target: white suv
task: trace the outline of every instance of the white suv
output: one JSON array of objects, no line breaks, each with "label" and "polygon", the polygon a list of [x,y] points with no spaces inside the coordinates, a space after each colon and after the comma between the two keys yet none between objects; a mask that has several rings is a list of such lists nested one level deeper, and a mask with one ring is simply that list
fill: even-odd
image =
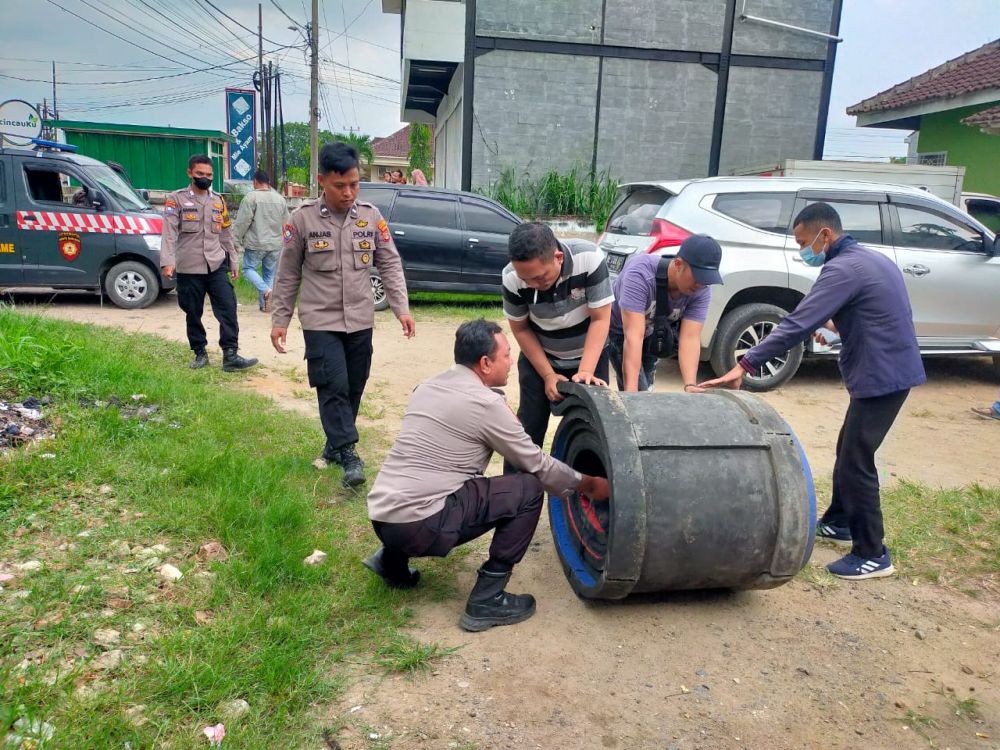
[{"label": "white suv", "polygon": [[[862,244],[893,259],[904,274],[921,352],[926,356],[990,356],[1000,377],[1000,238],[968,214],[924,191],[904,186],[860,182],[759,177],[625,183],[600,241],[613,277],[619,273],[629,257],[638,253],[672,254],[689,234],[704,233],[713,236],[723,247],[721,270],[725,285],[714,287],[708,317],[702,333],[702,356],[719,376],[729,370],[743,353],[763,338],[804,297],[820,271],[801,262],[791,228],[792,219],[806,205],[823,200],[839,212],[845,231]],[[744,386],[756,392],[776,387],[793,377],[804,354],[836,357],[839,347],[823,347],[811,341],[767,363],[756,378],[748,375]]]}]

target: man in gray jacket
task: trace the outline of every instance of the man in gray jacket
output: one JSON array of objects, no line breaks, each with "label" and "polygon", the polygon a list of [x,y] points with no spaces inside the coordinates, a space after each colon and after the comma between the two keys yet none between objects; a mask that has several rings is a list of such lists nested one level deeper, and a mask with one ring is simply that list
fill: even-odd
[{"label": "man in gray jacket", "polygon": [[[261,311],[268,312],[273,282],[283,242],[282,229],[289,215],[285,199],[270,186],[270,177],[266,171],[258,169],[253,176],[254,190],[245,196],[238,211],[233,227],[233,234],[238,244],[244,248],[243,273],[258,291],[258,303]],[[257,272],[259,266],[263,273]]]}]

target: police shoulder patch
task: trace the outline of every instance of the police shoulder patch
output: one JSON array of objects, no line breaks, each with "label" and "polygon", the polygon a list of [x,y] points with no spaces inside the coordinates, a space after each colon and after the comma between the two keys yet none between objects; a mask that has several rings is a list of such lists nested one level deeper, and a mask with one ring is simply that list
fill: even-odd
[{"label": "police shoulder patch", "polygon": [[295,238],[296,234],[296,229],[292,223],[286,223],[283,228],[283,238],[285,242],[291,242]]},{"label": "police shoulder patch", "polygon": [[377,224],[377,228],[379,231],[382,242],[390,242],[390,235],[388,225],[384,218],[379,220]]}]

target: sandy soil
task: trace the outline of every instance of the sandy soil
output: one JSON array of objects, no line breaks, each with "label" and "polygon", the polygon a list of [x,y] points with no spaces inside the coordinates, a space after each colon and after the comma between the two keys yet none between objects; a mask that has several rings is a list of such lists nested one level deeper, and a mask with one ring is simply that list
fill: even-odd
[{"label": "sandy soil", "polygon": [[[415,610],[413,638],[459,649],[423,677],[387,677],[362,668],[340,704],[329,708],[326,724],[345,724],[338,737],[343,748],[895,748],[1000,748],[1000,601],[980,601],[904,577],[830,587],[799,580],[769,592],[712,592],[648,596],[621,603],[590,603],[579,600],[564,581],[544,516],[532,547],[515,572],[511,590],[532,592],[539,601],[537,614],[525,623],[473,636],[458,629],[456,621],[486,546],[478,545],[463,564],[455,599],[434,603],[418,591],[398,596]],[[933,485],[1000,484],[1000,427],[971,415],[969,406],[991,402],[997,388],[989,360],[928,361],[929,384],[913,392],[879,455],[879,470],[887,484],[898,477]],[[392,435],[414,384],[448,366],[456,320],[423,322],[417,309],[418,338],[406,342],[389,313],[378,315],[370,396],[379,408],[366,412]],[[762,397],[785,416],[800,437],[817,477],[829,477],[837,431],[848,400],[833,362],[808,362],[788,386]],[[268,343],[269,318],[253,308],[240,309],[241,352],[261,358],[265,366],[248,383],[289,409],[316,414],[303,377],[301,332],[292,327],[289,355],[276,355]],[[37,308],[46,315],[184,340],[183,319],[171,296],[138,313],[99,307],[94,296],[62,294],[54,305]],[[676,389],[676,373],[667,362],[658,377],[660,388]],[[812,562],[823,565],[839,555],[832,547],[818,545]],[[24,309],[48,298],[20,294],[15,301]],[[368,445],[368,456],[386,447]],[[212,340],[215,321],[206,315]]]}]

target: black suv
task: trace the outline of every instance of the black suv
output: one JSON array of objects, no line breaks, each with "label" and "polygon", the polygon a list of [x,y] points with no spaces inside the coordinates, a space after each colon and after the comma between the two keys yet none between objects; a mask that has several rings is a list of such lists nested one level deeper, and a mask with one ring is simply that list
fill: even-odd
[{"label": "black suv", "polygon": [[114,304],[123,308],[142,308],[152,303],[161,291],[173,288],[176,282],[161,278],[158,264],[163,218],[108,164],[64,150],[41,147],[37,149],[0,148],[0,287],[36,287],[103,290]]},{"label": "black suv", "polygon": [[[501,272],[508,261],[508,236],[522,220],[496,202],[480,195],[450,189],[381,183],[362,183],[358,200],[375,204],[387,220],[403,263],[408,289],[412,291],[441,291],[467,293],[501,293]],[[381,310],[389,306],[378,271],[373,268],[372,285],[376,309]]]}]

